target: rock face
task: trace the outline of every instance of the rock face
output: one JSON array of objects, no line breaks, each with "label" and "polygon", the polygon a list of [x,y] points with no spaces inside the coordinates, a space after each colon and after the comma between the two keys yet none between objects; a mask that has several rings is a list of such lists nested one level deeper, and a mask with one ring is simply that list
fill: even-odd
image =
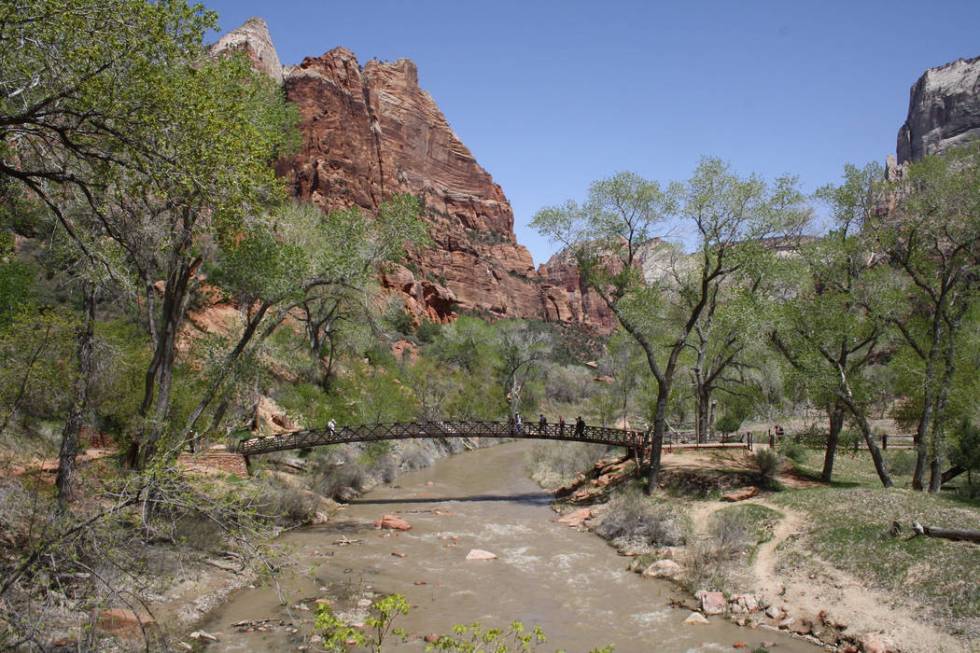
[{"label": "rock face", "polygon": [[585,285],[573,255],[568,250],[561,250],[540,266],[538,272],[545,285],[545,299],[547,309],[557,320],[584,324],[596,327],[602,331],[613,331],[618,321],[596,292]]},{"label": "rock face", "polygon": [[371,212],[394,193],[409,193],[420,198],[432,241],[431,247],[413,254],[404,266],[393,266],[381,276],[383,286],[403,299],[407,309],[417,317],[446,322],[463,310],[485,312],[498,317],[515,317],[580,323],[608,331],[614,323],[597,297],[583,291],[573,261],[554,260],[536,271],[529,251],[515,240],[513,211],[502,190],[454,132],[431,96],[419,87],[417,66],[407,59],[394,62],[369,61],[362,66],[351,51],[338,47],[318,57],[307,57],[297,66],[282,68],[264,20],[254,17],[213,44],[212,53],[243,50],[260,70],[283,84],[287,99],[299,108],[301,144],[297,154],[276,164],[278,173],[287,179],[294,197],[311,201],[325,211],[356,206]]},{"label": "rock face", "polygon": [[287,98],[300,108],[302,144],[299,154],[279,164],[279,172],[290,179],[294,196],[312,201],[326,211],[352,206],[374,211],[384,199],[396,193],[409,193],[421,198],[433,245],[414,256],[407,267],[398,267],[383,276],[385,285],[404,294],[409,310],[435,320],[449,319],[457,308],[485,311],[498,316],[558,319],[557,311],[546,313],[542,289],[529,252],[515,240],[513,212],[503,192],[455,134],[431,97],[419,87],[417,67],[408,59],[386,64],[372,59],[362,68],[351,51],[339,47],[319,57],[310,57],[288,72],[284,81]]},{"label": "rock face", "polygon": [[278,82],[283,82],[283,69],[269,32],[267,23],[260,17],[251,17],[243,25],[221,37],[211,48],[212,56],[227,51],[243,51],[249,58],[256,69],[267,74]]},{"label": "rock face", "polygon": [[972,59],[960,59],[939,67],[928,69],[911,88],[908,115],[898,134],[897,152],[899,165],[911,161],[916,161],[929,154],[940,153],[948,148],[980,137],[980,56]]}]

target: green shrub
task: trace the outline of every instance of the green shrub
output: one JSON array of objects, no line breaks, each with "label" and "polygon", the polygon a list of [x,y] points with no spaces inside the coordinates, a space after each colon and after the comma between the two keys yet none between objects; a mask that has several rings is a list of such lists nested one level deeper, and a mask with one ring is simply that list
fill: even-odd
[{"label": "green shrub", "polygon": [[892,474],[900,476],[911,475],[915,467],[915,456],[911,451],[903,450],[898,450],[887,454],[887,461],[889,470]]},{"label": "green shrub", "polygon": [[726,435],[738,431],[742,424],[743,420],[737,416],[732,414],[725,414],[718,419],[715,424],[715,429]]},{"label": "green shrub", "polygon": [[597,534],[606,539],[640,543],[648,545],[675,546],[683,544],[685,539],[681,521],[678,515],[669,507],[656,504],[637,490],[629,490],[618,495],[610,501],[604,517],[595,530]]},{"label": "green shrub", "polygon": [[770,448],[756,450],[754,457],[755,463],[758,469],[761,483],[764,487],[774,487],[775,483],[775,477],[779,470],[781,462],[780,456]]},{"label": "green shrub", "polygon": [[416,330],[415,334],[418,340],[423,343],[432,343],[439,335],[441,333],[442,325],[437,322],[429,320],[422,320]]}]

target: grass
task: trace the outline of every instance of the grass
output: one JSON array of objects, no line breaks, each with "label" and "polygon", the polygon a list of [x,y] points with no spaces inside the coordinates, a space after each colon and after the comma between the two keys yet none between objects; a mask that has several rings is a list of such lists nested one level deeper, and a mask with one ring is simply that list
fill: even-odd
[{"label": "grass", "polygon": [[711,527],[713,532],[719,533],[730,524],[738,524],[745,532],[746,540],[752,544],[752,553],[758,545],[768,541],[772,538],[774,527],[783,517],[782,513],[762,505],[754,504],[740,504],[718,510],[713,514]]},{"label": "grass", "polygon": [[[876,473],[869,453],[865,447],[856,453],[839,449],[835,460],[833,476],[833,484],[839,486],[851,486],[882,487]],[[805,448],[800,459],[794,463],[797,470],[801,475],[815,479],[819,479],[823,465],[824,450]],[[893,471],[892,477],[896,487],[911,487],[911,474],[898,474]],[[886,462],[897,456],[908,454],[908,450],[892,450],[883,452]]]},{"label": "grass", "polygon": [[[868,586],[881,590],[897,600],[908,599],[925,606],[932,619],[952,632],[974,636],[980,632],[980,586],[977,582],[977,571],[980,567],[980,546],[925,537],[891,536],[889,530],[894,520],[907,529],[914,519],[929,525],[980,529],[980,509],[954,498],[932,495],[896,488],[889,490],[870,487],[828,487],[783,492],[773,496],[775,503],[806,513],[812,526],[804,546],[821,559],[856,577]],[[840,474],[850,482],[865,485],[866,474],[845,464]]]}]

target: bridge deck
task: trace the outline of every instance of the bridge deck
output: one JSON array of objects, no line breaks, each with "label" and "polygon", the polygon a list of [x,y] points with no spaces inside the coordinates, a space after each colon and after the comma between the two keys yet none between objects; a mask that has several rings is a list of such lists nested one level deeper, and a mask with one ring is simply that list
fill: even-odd
[{"label": "bridge deck", "polygon": [[[638,447],[644,443],[645,432],[587,425],[577,433],[574,424],[548,424],[542,427],[536,424],[525,424],[518,430],[511,423],[490,421],[421,421],[404,423],[374,424],[338,427],[332,432],[328,429],[313,429],[293,431],[266,437],[257,437],[244,440],[236,446],[235,451],[246,456],[335,444],[401,439],[413,439],[463,437],[478,437],[570,441],[628,447]],[[751,447],[751,437],[744,443],[715,443],[696,445],[686,445],[674,444],[673,447]],[[665,446],[671,446],[669,434]]]}]

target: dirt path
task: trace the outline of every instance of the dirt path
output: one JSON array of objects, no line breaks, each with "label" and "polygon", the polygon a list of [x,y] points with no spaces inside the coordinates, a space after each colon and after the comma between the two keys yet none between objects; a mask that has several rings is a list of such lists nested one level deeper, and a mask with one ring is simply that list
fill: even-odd
[{"label": "dirt path", "polygon": [[[780,607],[797,619],[807,618],[814,619],[821,610],[825,611],[833,623],[846,624],[845,634],[860,637],[876,633],[881,641],[894,644],[902,653],[957,653],[970,651],[968,645],[921,622],[913,608],[893,602],[887,595],[867,588],[859,580],[823,561],[799,544],[805,536],[807,520],[805,514],[771,503],[762,497],[746,501],[779,511],[785,517],[775,526],[772,539],[759,546],[751,569],[757,594],[769,603]],[[697,523],[706,523],[713,511],[730,504],[710,502],[696,508]],[[806,562],[791,565],[785,556],[790,551],[803,557]]]}]

